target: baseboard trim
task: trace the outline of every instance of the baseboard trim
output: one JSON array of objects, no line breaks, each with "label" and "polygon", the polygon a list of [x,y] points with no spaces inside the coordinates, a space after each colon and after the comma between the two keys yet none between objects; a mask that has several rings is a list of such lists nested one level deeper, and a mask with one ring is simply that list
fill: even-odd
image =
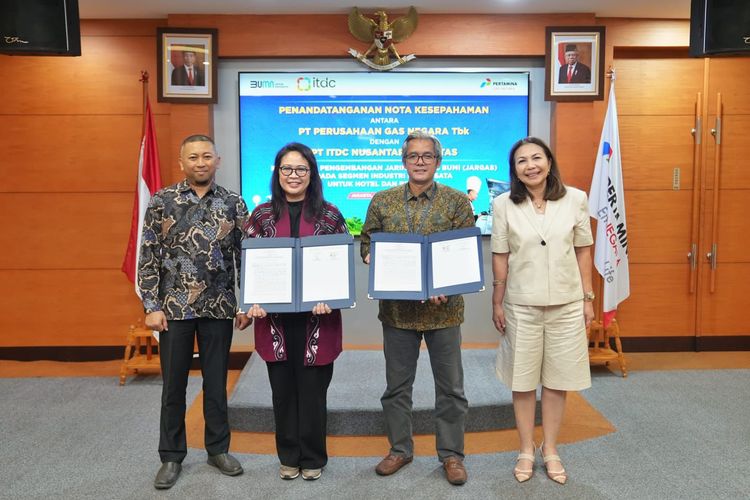
[{"label": "baseboard trim", "polygon": [[[695,337],[620,337],[622,346],[624,352],[665,352],[696,351]],[[614,349],[615,345],[614,339],[610,338],[611,347]]]},{"label": "baseboard trim", "polygon": [[697,351],[746,351],[750,350],[750,336],[702,336],[704,337],[696,337]]},{"label": "baseboard trim", "polygon": [[[122,360],[124,355],[124,346],[28,346],[26,347],[0,347],[0,360],[27,361],[39,361],[84,362]],[[243,369],[250,357],[252,351],[230,351],[229,369]],[[196,357],[191,368],[196,369],[201,368]],[[158,346],[153,349],[154,355],[158,355]],[[145,353],[145,346],[141,351]]]},{"label": "baseboard trim", "polygon": [[[620,337],[624,352],[678,352],[725,351],[750,351],[750,336],[719,336],[687,337],[681,336],[679,337]],[[615,348],[615,341],[610,338],[611,348]]]}]

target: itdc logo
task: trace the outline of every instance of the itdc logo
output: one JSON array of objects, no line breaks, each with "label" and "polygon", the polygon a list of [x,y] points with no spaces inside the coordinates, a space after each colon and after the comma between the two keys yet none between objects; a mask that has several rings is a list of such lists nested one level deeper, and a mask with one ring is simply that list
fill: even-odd
[{"label": "itdc logo", "polygon": [[297,83],[297,91],[309,91],[313,89],[331,89],[336,87],[336,80],[329,78],[319,78],[315,76],[309,77],[298,77],[296,81]]},{"label": "itdc logo", "polygon": [[299,77],[297,80],[297,90],[302,91],[309,91],[311,88],[311,80],[307,77]]}]

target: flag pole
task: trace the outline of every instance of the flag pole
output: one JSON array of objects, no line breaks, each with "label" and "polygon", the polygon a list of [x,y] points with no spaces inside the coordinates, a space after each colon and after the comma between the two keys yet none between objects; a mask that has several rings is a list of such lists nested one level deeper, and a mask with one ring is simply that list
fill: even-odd
[{"label": "flag pole", "polygon": [[148,99],[148,91],[149,73],[145,70],[141,70],[141,76],[139,80],[142,84],[142,115],[144,118],[142,126],[141,138],[145,134],[146,120],[145,121],[146,114],[146,110]]},{"label": "flag pole", "polygon": [[[595,320],[599,321],[602,326],[604,322],[604,281],[601,276],[597,272],[598,284],[596,296],[597,306],[595,312]],[[610,87],[608,92],[611,92],[611,82],[616,81],[616,70],[611,64],[605,73],[606,78],[610,79]]]}]

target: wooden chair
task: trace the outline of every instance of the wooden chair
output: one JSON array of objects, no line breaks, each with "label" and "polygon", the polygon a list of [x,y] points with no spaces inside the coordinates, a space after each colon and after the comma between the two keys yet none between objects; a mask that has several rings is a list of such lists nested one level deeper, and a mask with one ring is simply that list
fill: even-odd
[{"label": "wooden chair", "polygon": [[[589,352],[590,364],[594,364],[603,363],[608,366],[610,361],[614,360],[618,360],[621,372],[623,378],[627,377],[627,369],[625,360],[619,335],[619,326],[616,319],[613,319],[605,330],[601,321],[594,320],[587,331],[590,345]],[[616,347],[616,351],[610,348],[610,337],[614,337]]]},{"label": "wooden chair", "polygon": [[[120,370],[120,385],[124,385],[128,374],[137,374],[140,370],[151,371],[160,371],[160,361],[158,356],[154,356],[153,351],[155,338],[153,336],[152,331],[141,326],[130,325],[125,348],[123,363]],[[140,351],[145,344],[145,355]]]}]

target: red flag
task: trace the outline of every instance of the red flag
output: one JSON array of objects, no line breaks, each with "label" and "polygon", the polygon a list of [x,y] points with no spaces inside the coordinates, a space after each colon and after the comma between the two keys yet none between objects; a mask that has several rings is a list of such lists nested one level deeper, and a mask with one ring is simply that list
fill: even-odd
[{"label": "red flag", "polygon": [[[136,187],[132,218],[130,236],[122,267],[123,271],[131,282],[135,283],[137,264],[140,251],[142,231],[145,213],[151,196],[161,188],[161,181],[158,151],[150,104],[146,96],[146,108],[144,118],[143,136],[140,149],[137,183]],[[136,294],[138,294],[138,289],[136,284]]]}]

